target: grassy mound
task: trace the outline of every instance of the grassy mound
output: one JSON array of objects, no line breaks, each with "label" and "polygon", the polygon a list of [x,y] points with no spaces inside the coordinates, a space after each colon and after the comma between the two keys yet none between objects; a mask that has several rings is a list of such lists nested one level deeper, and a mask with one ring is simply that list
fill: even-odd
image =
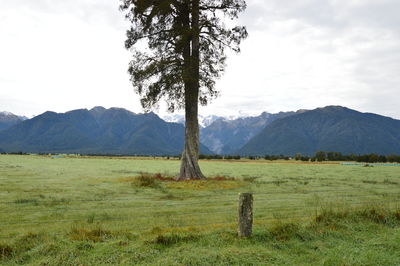
[{"label": "grassy mound", "polygon": [[237,238],[234,225],[217,228],[210,227],[204,231],[191,228],[182,229],[164,228],[157,228],[134,237],[128,234],[105,229],[99,226],[87,227],[72,227],[68,234],[57,236],[29,233],[9,243],[0,243],[0,264],[9,265],[19,264],[54,265],[82,264],[86,265],[105,264],[156,265],[247,265],[263,264],[294,265],[398,265],[400,261],[400,212],[373,208],[363,208],[356,210],[326,210],[307,223],[292,221],[288,222],[279,220],[257,227],[252,237],[247,239]]}]

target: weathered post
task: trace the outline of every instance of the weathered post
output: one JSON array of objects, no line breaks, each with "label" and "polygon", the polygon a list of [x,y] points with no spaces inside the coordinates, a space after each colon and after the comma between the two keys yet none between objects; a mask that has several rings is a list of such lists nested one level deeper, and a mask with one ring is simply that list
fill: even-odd
[{"label": "weathered post", "polygon": [[253,215],[253,197],[252,193],[240,193],[239,195],[238,222],[238,233],[239,237],[250,237],[252,233]]}]

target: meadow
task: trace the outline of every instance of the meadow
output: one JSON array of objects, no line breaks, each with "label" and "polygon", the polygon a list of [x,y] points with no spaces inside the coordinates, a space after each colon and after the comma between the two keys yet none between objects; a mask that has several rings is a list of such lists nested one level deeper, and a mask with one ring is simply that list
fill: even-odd
[{"label": "meadow", "polygon": [[[303,163],[291,161],[244,161],[204,160],[200,162],[203,172],[210,180],[177,182],[173,181],[179,170],[179,160],[157,158],[54,156],[20,155],[0,155],[0,265],[102,265],[106,264],[171,265],[252,265],[256,264],[273,265],[400,265],[400,166],[378,166],[342,165],[338,163]],[[236,236],[238,196],[239,192],[252,192],[254,196],[254,232],[251,238],[241,239]]]}]

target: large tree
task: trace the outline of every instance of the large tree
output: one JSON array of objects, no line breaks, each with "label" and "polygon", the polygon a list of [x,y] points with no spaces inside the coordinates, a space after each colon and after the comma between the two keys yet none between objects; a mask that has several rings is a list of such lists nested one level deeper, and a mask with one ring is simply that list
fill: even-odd
[{"label": "large tree", "polygon": [[206,105],[210,100],[218,95],[215,85],[215,80],[224,72],[226,58],[225,49],[229,48],[236,52],[240,51],[240,41],[248,36],[245,27],[238,26],[229,28],[224,23],[237,17],[239,13],[246,8],[245,0],[121,0],[121,10],[125,12],[126,17],[132,25],[127,32],[126,48],[132,51],[133,58],[129,66],[129,71],[134,88],[141,97],[141,103],[144,109],[149,110],[158,105],[161,99],[165,99],[169,111],[172,112],[177,109],[185,108],[185,143],[182,158],[179,179],[197,179],[204,178],[198,163],[199,145],[198,104]]}]

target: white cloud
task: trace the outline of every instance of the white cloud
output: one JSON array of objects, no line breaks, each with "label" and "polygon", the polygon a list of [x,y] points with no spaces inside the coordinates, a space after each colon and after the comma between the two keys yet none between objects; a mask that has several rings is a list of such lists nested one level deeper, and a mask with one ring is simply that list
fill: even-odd
[{"label": "white cloud", "polygon": [[[238,21],[248,26],[250,37],[242,44],[242,54],[229,56],[226,74],[217,83],[222,95],[210,105],[200,109],[203,114],[227,114],[236,113],[240,110],[251,114],[313,108],[333,104],[400,118],[400,110],[397,106],[400,101],[399,91],[400,83],[400,16],[396,13],[400,8],[400,2],[396,0],[268,0],[248,0],[248,8]],[[42,0],[14,0],[0,2],[0,109],[26,115],[37,114],[49,110],[61,112],[73,109],[101,105],[108,107],[117,106],[140,112],[139,97],[134,94],[126,71],[130,56],[123,46],[127,24],[118,9],[118,1],[100,0],[79,0],[64,1]]]},{"label": "white cloud", "polygon": [[[141,111],[138,100],[129,83],[129,77],[126,72],[130,55],[124,48],[124,30],[116,30],[119,25],[111,20],[100,17],[106,10],[97,4],[90,5],[93,1],[88,1],[73,5],[64,5],[62,0],[51,6],[50,1],[37,1],[34,6],[31,1],[19,1],[18,5],[14,2],[6,11],[2,11],[0,34],[2,41],[0,45],[0,82],[1,90],[0,95],[2,99],[15,99],[6,102],[2,101],[2,108],[21,114],[36,114],[49,110],[61,112],[76,108],[89,107],[97,105],[125,107],[135,111]],[[119,16],[123,25],[123,16],[119,13],[117,4],[113,6],[108,5],[109,17],[115,14]],[[23,8],[18,8],[22,2],[27,5]],[[90,13],[100,11],[104,11],[96,15]]]},{"label": "white cloud", "polygon": [[[250,95],[255,95],[256,103],[265,98],[265,110],[275,111],[282,110],[295,110],[301,108],[307,109],[330,104],[338,104],[364,111],[370,111],[400,118],[400,114],[398,110],[400,78],[397,74],[400,69],[400,40],[399,35],[400,23],[396,23],[400,18],[393,10],[400,5],[397,1],[319,1],[315,0],[293,1],[266,1],[248,0],[248,10],[242,20],[249,28],[250,37],[243,48],[243,54],[229,65],[227,74],[221,82],[224,87],[235,87],[238,92],[242,87]],[[246,70],[242,70],[237,66],[245,66]],[[259,104],[249,105],[258,108]]]}]

